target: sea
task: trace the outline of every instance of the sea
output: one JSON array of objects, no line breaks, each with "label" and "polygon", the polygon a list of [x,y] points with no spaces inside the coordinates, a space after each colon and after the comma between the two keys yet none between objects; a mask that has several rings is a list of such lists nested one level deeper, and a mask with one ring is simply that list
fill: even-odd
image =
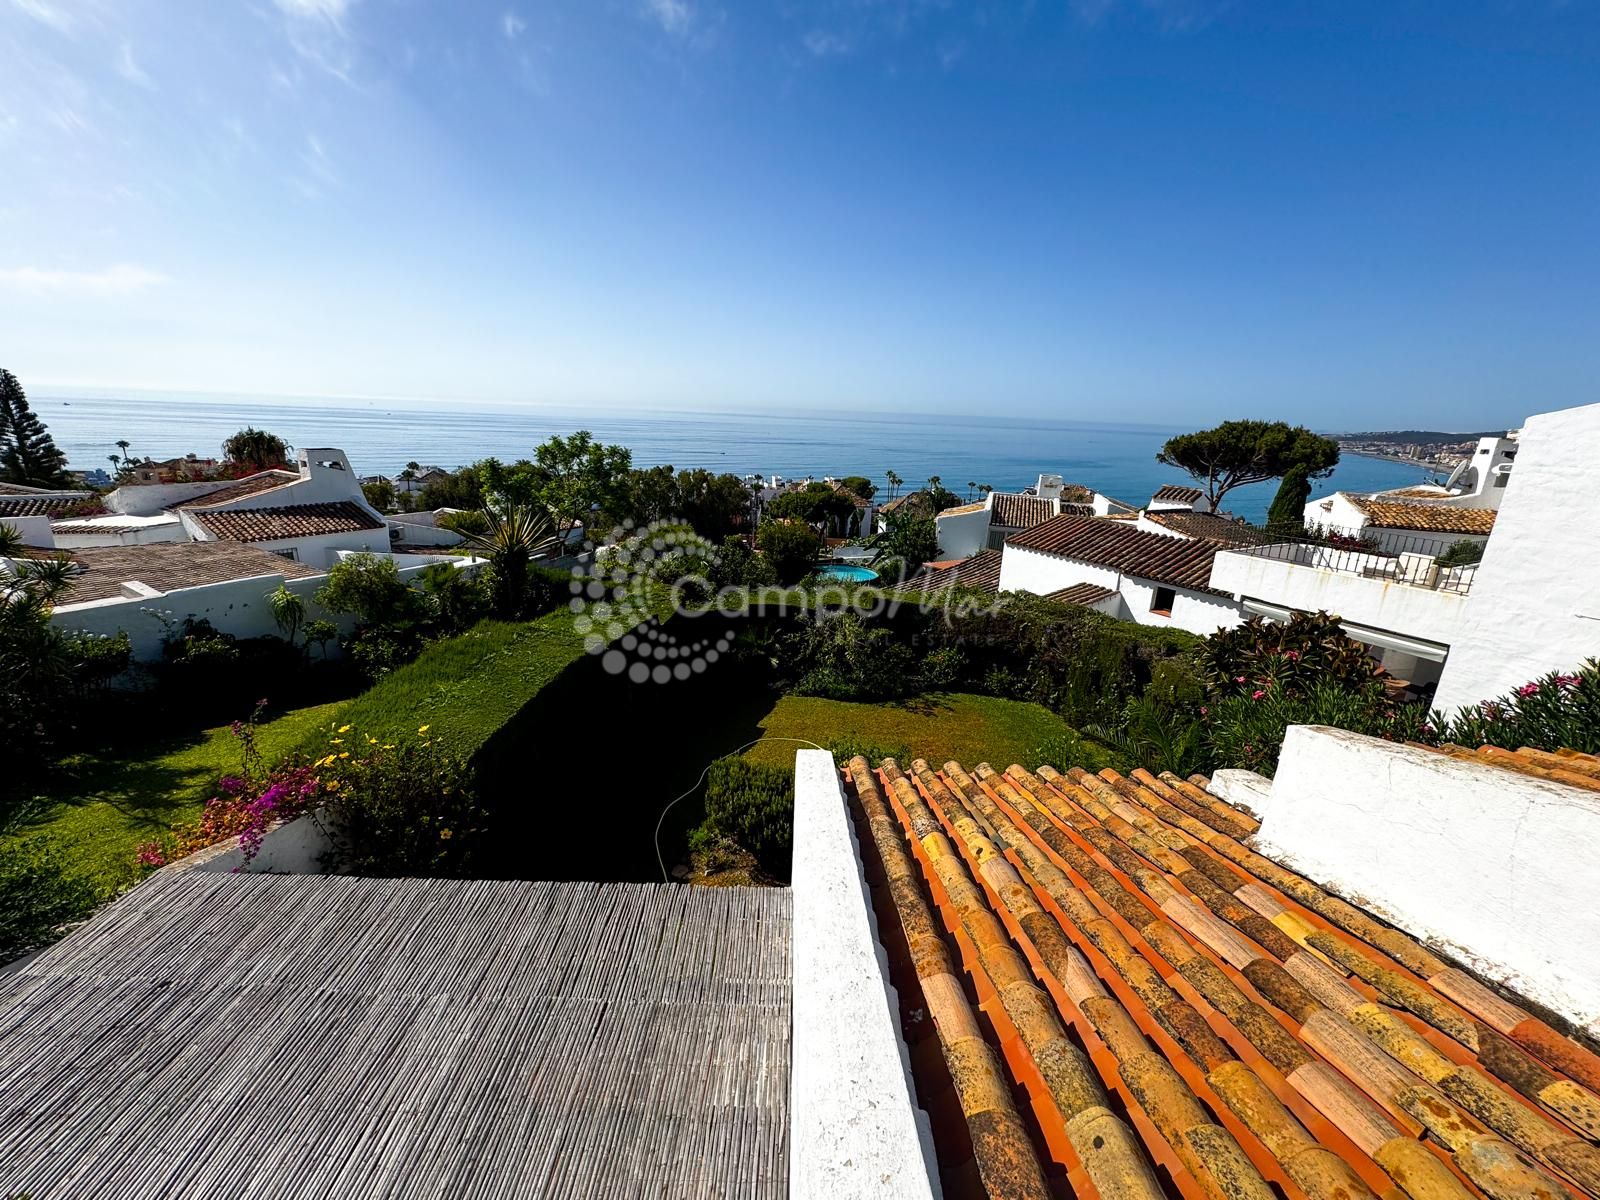
[{"label": "sea", "polygon": [[[380,400],[134,398],[35,394],[30,401],[75,469],[107,468],[120,439],[129,442],[129,454],[163,459],[190,453],[217,457],[224,439],[248,424],[269,430],[297,447],[344,449],[358,473],[394,475],[410,461],[452,469],[491,456],[510,461],[526,456],[549,435],[587,429],[600,441],[627,446],[637,467],[660,465],[793,478],[864,475],[883,488],[892,470],[909,490],[937,477],[958,496],[977,496],[979,485],[1017,491],[1049,472],[1127,502],[1140,505],[1164,484],[1190,482],[1185,473],[1159,464],[1154,457],[1165,439],[1190,427],[972,415],[855,411],[661,411],[456,402],[427,404]],[[1371,491],[1423,482],[1432,476],[1423,469],[1394,461],[1345,455],[1331,478],[1314,484],[1316,496],[1334,490]],[[1224,509],[1252,521],[1262,521],[1276,489],[1276,481],[1234,489],[1224,500]]]}]

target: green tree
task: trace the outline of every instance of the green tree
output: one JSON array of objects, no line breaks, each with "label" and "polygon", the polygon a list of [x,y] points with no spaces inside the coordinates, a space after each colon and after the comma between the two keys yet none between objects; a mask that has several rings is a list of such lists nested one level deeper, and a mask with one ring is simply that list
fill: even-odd
[{"label": "green tree", "polygon": [[396,494],[393,484],[389,480],[380,478],[361,484],[363,494],[368,503],[380,512],[390,512],[395,508]]},{"label": "green tree", "polygon": [[284,635],[290,646],[294,646],[296,636],[306,617],[305,602],[301,596],[281,584],[276,589],[268,594],[268,607],[276,625]]},{"label": "green tree", "polygon": [[534,450],[534,463],[540,474],[536,498],[548,511],[560,543],[564,546],[572,531],[581,523],[589,521],[594,510],[614,510],[619,490],[631,467],[631,453],[625,446],[597,443],[588,431],[581,430],[567,437],[553,436]]},{"label": "green tree", "polygon": [[811,483],[804,488],[777,496],[766,508],[767,515],[773,519],[799,518],[826,535],[841,536],[856,512],[855,502],[848,496],[823,483]]},{"label": "green tree", "polygon": [[1267,514],[1266,527],[1272,532],[1283,535],[1298,535],[1304,531],[1304,510],[1312,491],[1310,471],[1304,464],[1295,464],[1285,473]]},{"label": "green tree", "polygon": [[750,526],[751,497],[742,480],[730,473],[716,474],[698,468],[681,472],[677,476],[677,516],[688,522],[699,535],[713,541],[720,541]]},{"label": "green tree", "polygon": [[1202,486],[1215,511],[1227,493],[1237,487],[1285,476],[1294,466],[1304,466],[1309,480],[1328,477],[1339,460],[1338,442],[1282,421],[1237,420],[1225,422],[1212,429],[1169,438],[1157,455],[1158,462],[1185,470]]},{"label": "green tree", "polygon": [[44,424],[31,409],[20,382],[10,371],[0,368],[0,481],[26,486],[61,487],[68,483],[65,454],[57,448]]},{"label": "green tree", "polygon": [[898,491],[903,482],[902,478],[893,470],[886,471],[886,479],[889,490],[889,499],[893,499],[898,493]]},{"label": "green tree", "polygon": [[253,473],[283,467],[292,448],[284,439],[267,431],[248,426],[224,441],[221,448],[225,457],[230,463]]},{"label": "green tree", "polygon": [[876,493],[876,485],[865,476],[853,475],[841,479],[841,486],[854,495],[865,501],[871,501]]},{"label": "green tree", "polygon": [[887,530],[877,538],[877,555],[874,563],[902,562],[903,576],[909,576],[926,563],[935,559],[938,553],[937,527],[931,517],[920,513],[899,510],[886,517]]},{"label": "green tree", "polygon": [[496,611],[504,617],[519,616],[527,595],[529,567],[533,558],[556,549],[561,543],[554,533],[554,525],[549,514],[541,508],[519,504],[502,513],[491,509],[484,511],[489,525],[485,533],[469,535],[466,543],[489,560],[493,576],[493,601]]},{"label": "green tree", "polygon": [[822,546],[822,539],[804,522],[797,519],[764,521],[757,533],[757,545],[780,585],[789,586],[799,582],[815,569],[817,556]]},{"label": "green tree", "polygon": [[486,499],[483,481],[479,468],[482,463],[431,479],[414,494],[415,508],[420,511],[432,511],[441,508],[454,508],[464,510],[477,510],[485,507]]}]

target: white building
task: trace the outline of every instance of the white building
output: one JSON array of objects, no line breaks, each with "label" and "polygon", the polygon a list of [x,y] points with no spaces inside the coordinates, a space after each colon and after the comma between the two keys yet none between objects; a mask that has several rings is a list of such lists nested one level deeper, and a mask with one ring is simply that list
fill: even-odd
[{"label": "white building", "polygon": [[1230,596],[1211,588],[1212,561],[1225,546],[1223,542],[1171,532],[1158,533],[1136,528],[1132,522],[1097,517],[1064,515],[1009,538],[1003,552],[999,585],[1001,591],[1025,591],[1072,603],[1085,603],[1107,614],[1146,625],[1177,628],[1205,636],[1242,621],[1240,605]]},{"label": "white building", "polygon": [[[1237,600],[1245,612],[1282,620],[1295,611],[1335,613],[1349,636],[1368,645],[1393,677],[1421,689],[1436,685],[1435,705],[1447,711],[1497,695],[1552,670],[1572,669],[1600,651],[1600,605],[1592,601],[1600,575],[1600,554],[1585,533],[1600,514],[1593,464],[1600,453],[1599,405],[1535,416],[1516,437],[1485,438],[1445,487],[1416,487],[1367,496],[1339,493],[1307,503],[1307,523],[1363,541],[1346,547],[1290,542],[1234,549],[1217,556],[1209,583]],[[1441,563],[1440,556],[1463,541],[1481,547],[1482,562]],[[1509,485],[1514,460],[1518,484]]]},{"label": "white building", "polygon": [[982,500],[944,510],[935,517],[941,560],[965,558],[983,551],[1000,549],[1011,535],[1032,528],[1062,514],[1093,515],[1095,501],[1101,499],[1089,489],[1075,484],[1066,484],[1060,475],[1041,474],[1034,488],[1020,493],[990,492]]}]

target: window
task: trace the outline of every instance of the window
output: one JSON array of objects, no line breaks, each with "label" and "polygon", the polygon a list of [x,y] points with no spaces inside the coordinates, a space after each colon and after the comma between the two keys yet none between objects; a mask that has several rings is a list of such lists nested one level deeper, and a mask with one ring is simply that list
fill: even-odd
[{"label": "window", "polygon": [[291,561],[297,561],[298,557],[297,550],[292,547],[287,548],[274,549],[270,552]]},{"label": "window", "polygon": [[1157,587],[1154,592],[1151,604],[1150,611],[1155,614],[1170,617],[1175,600],[1175,589],[1166,587]]}]

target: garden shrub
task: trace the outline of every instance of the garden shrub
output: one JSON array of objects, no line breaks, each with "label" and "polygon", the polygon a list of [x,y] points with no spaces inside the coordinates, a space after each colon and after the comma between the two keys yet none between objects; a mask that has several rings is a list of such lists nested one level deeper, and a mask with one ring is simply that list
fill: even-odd
[{"label": "garden shrub", "polygon": [[1439,567],[1452,567],[1469,565],[1479,563],[1483,556],[1485,543],[1463,538],[1453,543],[1442,553],[1437,556],[1436,562]]},{"label": "garden shrub", "polygon": [[1348,691],[1368,691],[1381,687],[1378,664],[1361,645],[1345,635],[1337,617],[1322,611],[1314,614],[1297,612],[1286,622],[1273,622],[1257,615],[1231,629],[1218,631],[1205,641],[1201,656],[1208,690],[1214,698],[1248,695],[1273,686],[1297,695],[1318,684],[1329,684]]},{"label": "garden shrub", "polygon": [[784,586],[790,586],[801,580],[813,570],[823,545],[822,539],[801,520],[766,520],[757,531],[757,544],[779,583]]},{"label": "garden shrub", "polygon": [[858,755],[866,759],[874,768],[886,758],[893,758],[904,770],[908,770],[914,756],[908,746],[902,743],[885,744],[864,739],[854,735],[831,739],[827,748],[837,764],[843,765]]},{"label": "garden shrub", "polygon": [[1097,772],[1108,767],[1120,771],[1128,770],[1128,765],[1122,756],[1111,749],[1084,737],[1075,730],[1067,729],[1049,737],[1034,750],[1031,763],[1021,764],[1035,769],[1040,765],[1049,765],[1063,772],[1073,767],[1079,767],[1090,772]]},{"label": "garden shrub", "polygon": [[52,941],[56,930],[63,924],[86,916],[98,900],[94,888],[85,880],[69,873],[44,838],[0,840],[0,963],[7,962]]},{"label": "garden shrub", "polygon": [[1600,661],[1589,659],[1574,673],[1552,672],[1503,696],[1460,709],[1453,719],[1437,719],[1441,740],[1472,747],[1488,744],[1510,749],[1529,747],[1549,751],[1567,748],[1587,753],[1600,753]]},{"label": "garden shrub", "polygon": [[1376,697],[1366,690],[1353,691],[1332,682],[1321,682],[1299,692],[1272,685],[1248,695],[1230,695],[1212,702],[1204,708],[1211,768],[1245,768],[1269,776],[1274,774],[1288,726],[1298,724],[1327,725],[1390,740],[1431,740],[1431,728],[1424,705],[1386,702],[1380,688]]},{"label": "garden shrub", "polygon": [[[856,701],[880,701],[904,697],[924,690],[921,668],[913,648],[885,623],[870,623],[853,611],[814,621],[804,620],[781,642],[780,653],[797,694]],[[940,659],[941,677],[948,675],[949,658]]]},{"label": "garden shrub", "polygon": [[708,772],[705,797],[706,824],[701,828],[734,841],[754,855],[764,868],[783,881],[789,879],[792,858],[794,773],[791,769],[751,763],[740,757],[724,757],[713,762]]}]

